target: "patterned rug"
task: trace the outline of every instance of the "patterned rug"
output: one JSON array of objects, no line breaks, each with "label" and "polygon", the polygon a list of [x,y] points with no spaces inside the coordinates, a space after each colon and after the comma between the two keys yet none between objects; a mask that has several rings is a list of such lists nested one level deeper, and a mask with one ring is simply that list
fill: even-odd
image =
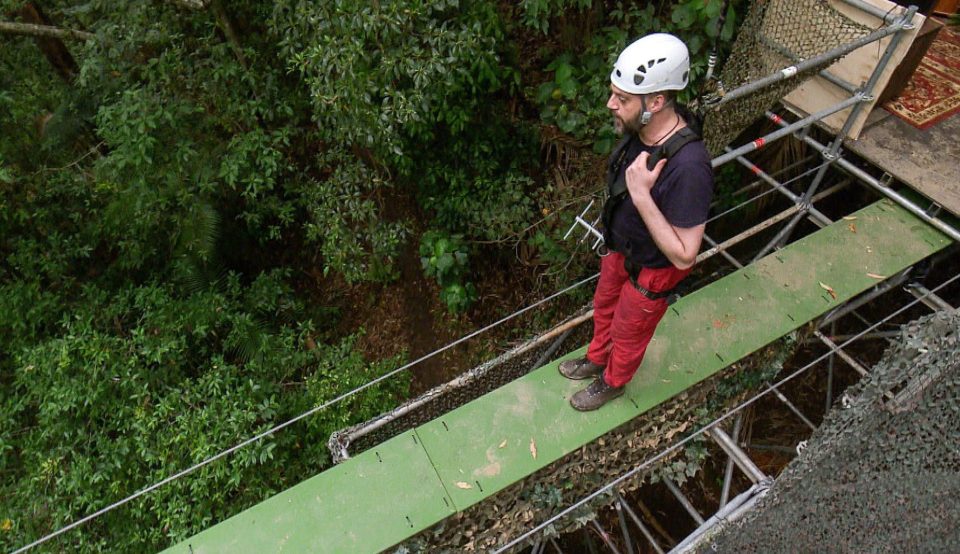
[{"label": "patterned rug", "polygon": [[917,128],[925,129],[951,116],[960,111],[960,31],[947,27],[943,27],[900,96],[884,105],[886,109]]}]

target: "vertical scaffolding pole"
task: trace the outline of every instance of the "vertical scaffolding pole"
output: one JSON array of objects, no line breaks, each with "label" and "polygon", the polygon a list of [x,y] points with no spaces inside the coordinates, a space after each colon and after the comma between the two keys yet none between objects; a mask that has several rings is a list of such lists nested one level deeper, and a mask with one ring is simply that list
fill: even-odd
[{"label": "vertical scaffolding pole", "polygon": [[[733,458],[728,455],[724,474],[724,478],[719,505],[721,509],[727,504],[729,497],[733,474],[734,464]],[[734,424],[731,438],[736,445],[739,438],[743,421],[743,413],[738,411]]]},{"label": "vertical scaffolding pole", "polygon": [[614,505],[617,513],[621,531],[628,554],[635,554],[635,552],[625,517],[623,511],[622,503],[618,494],[618,498]]}]

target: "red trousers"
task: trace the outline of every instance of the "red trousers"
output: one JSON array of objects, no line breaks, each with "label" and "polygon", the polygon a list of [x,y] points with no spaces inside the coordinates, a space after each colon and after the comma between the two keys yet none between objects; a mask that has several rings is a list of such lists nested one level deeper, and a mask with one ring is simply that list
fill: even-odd
[{"label": "red trousers", "polygon": [[[593,363],[606,366],[603,376],[608,386],[621,387],[631,380],[639,367],[657,325],[667,311],[667,298],[651,300],[638,291],[630,281],[624,266],[624,256],[618,253],[612,252],[601,259],[601,271],[594,297],[594,328],[593,337],[587,352],[587,358]],[[690,269],[682,270],[670,265],[666,268],[642,268],[637,280],[639,285],[652,292],[660,292],[672,289],[690,273]]]}]

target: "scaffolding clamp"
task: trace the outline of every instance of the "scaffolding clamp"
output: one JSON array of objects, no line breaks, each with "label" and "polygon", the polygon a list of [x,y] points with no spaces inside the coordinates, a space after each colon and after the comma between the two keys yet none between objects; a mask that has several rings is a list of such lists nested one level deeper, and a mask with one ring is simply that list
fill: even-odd
[{"label": "scaffolding clamp", "polygon": [[937,217],[941,211],[942,207],[939,203],[933,201],[925,211],[926,214],[931,217]]}]

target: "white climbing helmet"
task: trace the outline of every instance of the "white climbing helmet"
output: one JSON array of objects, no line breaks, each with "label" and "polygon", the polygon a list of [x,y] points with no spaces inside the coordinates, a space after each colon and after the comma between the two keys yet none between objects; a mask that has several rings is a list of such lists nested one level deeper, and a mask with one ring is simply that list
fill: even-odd
[{"label": "white climbing helmet", "polygon": [[638,39],[621,52],[614,66],[611,76],[611,83],[623,91],[634,94],[647,94],[667,90],[682,90],[688,83],[690,65],[689,52],[684,42],[675,36],[664,33],[654,33]]}]

